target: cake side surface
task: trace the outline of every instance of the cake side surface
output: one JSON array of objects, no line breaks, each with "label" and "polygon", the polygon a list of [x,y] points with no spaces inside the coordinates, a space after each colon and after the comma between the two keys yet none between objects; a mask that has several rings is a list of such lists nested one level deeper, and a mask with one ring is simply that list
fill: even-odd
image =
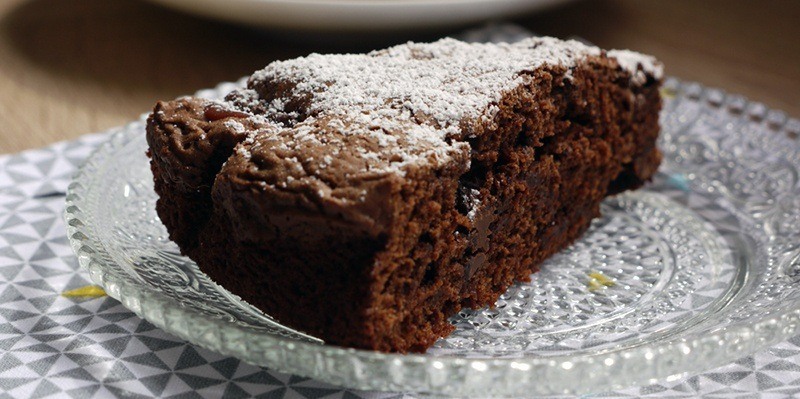
[{"label": "cake side surface", "polygon": [[[284,323],[338,345],[389,351],[421,351],[452,329],[446,319],[463,307],[489,306],[512,282],[527,279],[543,260],[576,239],[599,212],[599,203],[606,195],[638,187],[654,173],[661,158],[655,146],[658,131],[660,65],[650,57],[628,52],[605,52],[573,42],[533,39],[511,45],[476,45],[447,40],[432,44],[409,44],[365,55],[317,56],[273,64],[252,76],[247,88],[231,93],[223,103],[195,100],[193,113],[172,111],[187,105],[177,102],[159,106],[149,120],[148,138],[159,199],[158,213],[181,249],[217,282]],[[188,137],[199,137],[205,132],[210,152],[196,150],[194,141],[187,148],[200,154],[194,157],[174,148]],[[183,176],[174,170],[205,170],[201,178]],[[187,204],[198,213],[176,217]]]}]

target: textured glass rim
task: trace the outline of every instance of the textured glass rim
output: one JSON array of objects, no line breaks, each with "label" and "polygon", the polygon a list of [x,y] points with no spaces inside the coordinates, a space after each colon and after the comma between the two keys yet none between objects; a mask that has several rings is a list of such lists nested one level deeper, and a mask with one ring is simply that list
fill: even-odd
[{"label": "textured glass rim", "polygon": [[[726,326],[713,333],[693,332],[667,340],[593,354],[503,358],[389,354],[324,345],[267,334],[258,329],[207,316],[200,311],[182,306],[154,289],[141,286],[140,282],[113,266],[110,255],[96,237],[81,208],[88,192],[89,183],[112,154],[131,139],[130,130],[143,129],[141,120],[113,130],[110,139],[96,150],[76,174],[67,191],[65,215],[69,240],[81,266],[88,271],[92,280],[134,313],[166,331],[200,346],[278,371],[309,377],[324,382],[355,389],[414,392],[458,396],[494,395],[499,396],[527,396],[533,394],[569,394],[599,392],[681,378],[687,374],[724,365],[796,335],[800,328],[800,303],[788,301],[756,321],[740,322]],[[665,94],[716,108],[723,107],[763,124],[775,133],[785,135],[788,145],[797,145],[793,139],[800,135],[800,121],[739,96],[669,77],[662,88]],[[209,97],[225,93],[240,83],[224,83],[214,89],[198,92],[199,96]]]}]

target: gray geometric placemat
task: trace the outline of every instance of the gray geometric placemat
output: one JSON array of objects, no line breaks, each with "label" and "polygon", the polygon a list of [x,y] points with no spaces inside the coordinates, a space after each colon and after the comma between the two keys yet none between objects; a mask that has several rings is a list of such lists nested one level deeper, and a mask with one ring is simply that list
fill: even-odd
[{"label": "gray geometric placemat", "polygon": [[[392,398],[412,395],[352,391],[250,365],[189,344],[162,331],[136,316],[112,298],[66,298],[63,293],[90,284],[88,277],[81,269],[66,240],[63,218],[64,193],[73,173],[94,148],[108,136],[94,135],[35,150],[0,157],[0,393],[0,398],[30,398],[57,397],[88,398],[130,397],[231,398]],[[702,396],[718,398],[760,397],[771,398],[800,396],[800,336],[769,349],[742,359],[733,364],[682,380],[594,395],[598,397],[629,397],[688,398]]]}]

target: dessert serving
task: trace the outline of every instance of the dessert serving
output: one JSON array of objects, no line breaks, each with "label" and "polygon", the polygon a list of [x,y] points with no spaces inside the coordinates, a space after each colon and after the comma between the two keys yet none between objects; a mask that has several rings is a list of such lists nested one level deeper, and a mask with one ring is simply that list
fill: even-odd
[{"label": "dessert serving", "polygon": [[653,175],[661,160],[657,142],[661,65],[651,57],[628,51],[604,51],[572,41],[537,37],[512,44],[470,44],[448,39],[428,44],[410,43],[362,55],[315,55],[271,64],[251,77],[246,88],[233,91],[222,102],[189,97],[157,104],[147,123],[147,139],[158,200],[156,209],[172,240],[216,282],[289,327],[314,335],[330,344],[384,351],[422,351],[453,329],[447,319],[463,307],[490,306],[513,282],[528,279],[544,259],[568,245],[587,229],[604,196],[639,187]]}]

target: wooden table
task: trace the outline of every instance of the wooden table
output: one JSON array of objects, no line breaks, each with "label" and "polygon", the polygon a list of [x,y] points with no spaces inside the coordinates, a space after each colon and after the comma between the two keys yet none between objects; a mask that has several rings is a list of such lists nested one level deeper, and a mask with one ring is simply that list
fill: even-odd
[{"label": "wooden table", "polygon": [[[135,0],[0,0],[0,154],[39,146],[120,125],[147,111],[157,99],[169,99],[248,74],[274,60],[298,56],[311,52],[360,51],[404,41],[409,37],[386,38],[370,43],[332,43],[294,34],[261,31],[195,18]],[[655,55],[665,62],[669,74],[736,92],[800,118],[800,1],[695,1],[596,0],[579,2],[514,20],[537,33],[561,37],[580,36],[600,46],[610,48],[630,48]],[[434,39],[423,35],[414,39]]]}]

